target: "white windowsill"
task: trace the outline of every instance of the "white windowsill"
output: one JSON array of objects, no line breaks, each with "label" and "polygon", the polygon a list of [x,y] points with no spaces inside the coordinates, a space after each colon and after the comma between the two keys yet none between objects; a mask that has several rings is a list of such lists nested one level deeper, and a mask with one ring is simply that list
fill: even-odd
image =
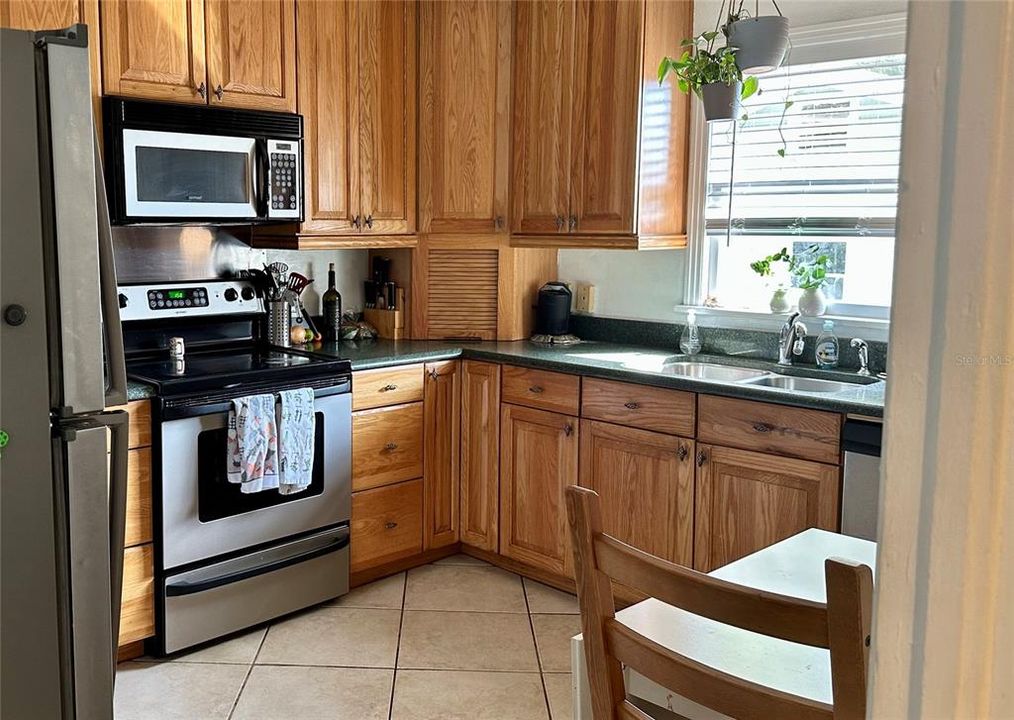
[{"label": "white windowsill", "polygon": [[[699,327],[716,327],[759,331],[778,332],[789,313],[777,313],[683,305],[677,305],[673,308],[676,321],[685,324],[688,310],[695,310]],[[834,331],[839,338],[846,339],[858,337],[868,341],[887,342],[889,337],[890,321],[883,319],[838,316],[829,314],[821,317],[801,317],[800,320],[807,326],[808,334],[818,335],[824,320],[834,320]]]}]

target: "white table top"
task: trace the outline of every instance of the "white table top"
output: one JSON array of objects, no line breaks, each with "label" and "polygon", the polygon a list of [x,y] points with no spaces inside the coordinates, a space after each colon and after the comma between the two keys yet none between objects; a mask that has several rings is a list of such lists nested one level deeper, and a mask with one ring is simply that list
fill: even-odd
[{"label": "white table top", "polygon": [[[779,640],[711,621],[650,598],[616,613],[617,619],[642,634],[679,653],[729,674],[790,693],[829,703],[831,698],[829,651]],[[876,543],[815,529],[810,529],[711,572],[715,577],[759,589],[821,602],[825,601],[824,561],[831,556],[867,564],[875,571]],[[649,681],[638,677],[636,685],[643,690]],[[639,696],[645,695],[632,686],[630,691]],[[645,698],[660,704],[657,698]]]}]

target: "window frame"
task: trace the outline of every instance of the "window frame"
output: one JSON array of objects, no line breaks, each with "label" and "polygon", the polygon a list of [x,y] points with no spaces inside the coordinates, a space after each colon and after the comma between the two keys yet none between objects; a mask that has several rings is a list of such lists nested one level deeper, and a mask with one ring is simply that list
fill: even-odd
[{"label": "window frame", "polygon": [[[708,153],[708,130],[700,101],[695,97],[692,102],[690,125],[690,162],[688,170],[688,245],[683,304],[673,308],[682,320],[691,307],[702,317],[728,320],[723,326],[757,327],[765,324],[763,318],[778,317],[766,312],[707,307],[703,305],[713,285],[715,273],[715,249],[706,232],[705,223],[706,182]],[[905,53],[907,14],[894,13],[847,21],[820,24],[790,29],[792,65]],[[888,339],[890,308],[835,303],[827,318],[836,321],[836,327],[865,331],[867,339]],[[780,318],[773,326],[780,325]]]}]

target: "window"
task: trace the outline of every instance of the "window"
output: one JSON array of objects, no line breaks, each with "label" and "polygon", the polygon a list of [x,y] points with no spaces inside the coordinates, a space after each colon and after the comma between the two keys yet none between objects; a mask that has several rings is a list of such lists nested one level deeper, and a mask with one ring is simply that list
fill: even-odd
[{"label": "window", "polygon": [[904,54],[883,55],[790,65],[760,78],[761,91],[744,102],[745,121],[711,123],[707,126],[708,154],[704,207],[706,286],[700,295],[725,308],[766,310],[775,283],[792,286],[785,263],[776,263],[776,278],[765,281],[750,269],[750,263],[785,248],[796,254],[813,246],[829,256],[828,283],[824,289],[835,315],[887,318],[890,307],[904,80]]}]

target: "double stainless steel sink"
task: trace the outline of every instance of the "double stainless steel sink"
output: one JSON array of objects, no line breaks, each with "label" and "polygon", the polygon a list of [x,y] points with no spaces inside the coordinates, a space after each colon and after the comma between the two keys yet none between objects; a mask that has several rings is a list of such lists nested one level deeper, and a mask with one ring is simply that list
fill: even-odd
[{"label": "double stainless steel sink", "polygon": [[837,393],[864,384],[868,384],[872,381],[857,379],[852,382],[778,374],[767,370],[723,365],[715,363],[679,360],[664,363],[662,372],[683,377],[758,386],[813,393]]}]

